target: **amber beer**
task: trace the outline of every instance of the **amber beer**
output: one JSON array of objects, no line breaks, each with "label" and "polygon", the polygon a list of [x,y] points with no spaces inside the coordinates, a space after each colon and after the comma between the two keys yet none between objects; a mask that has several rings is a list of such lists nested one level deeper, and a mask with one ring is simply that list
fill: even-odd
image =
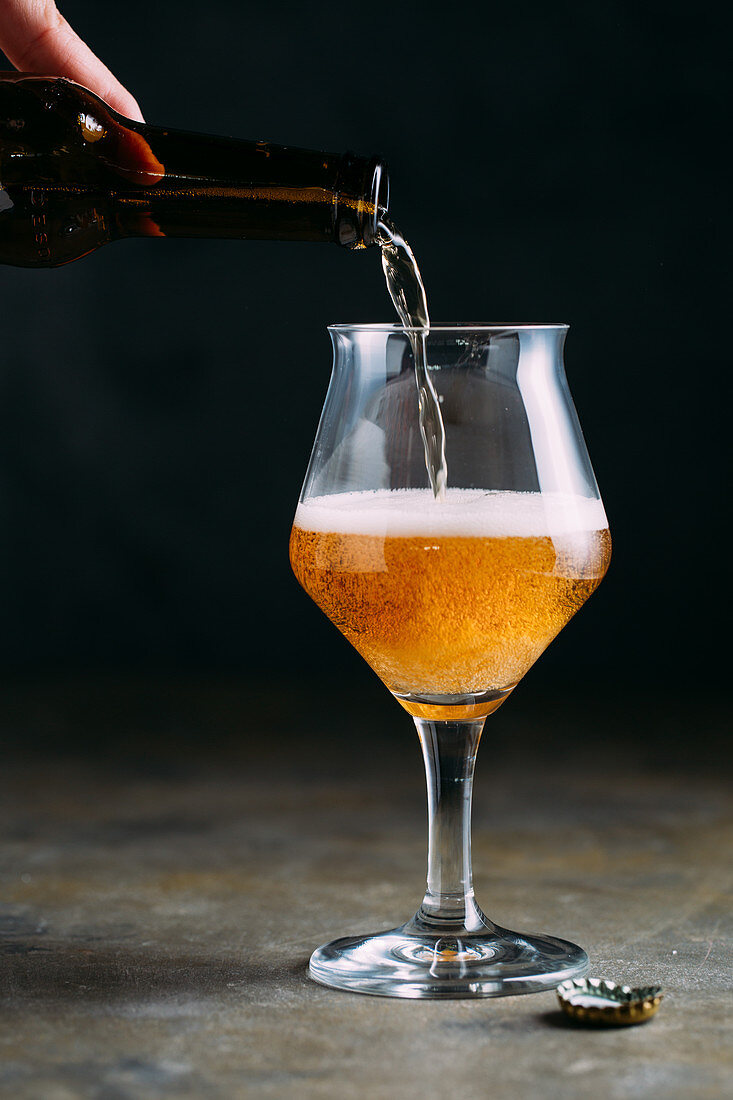
[{"label": "amber beer", "polygon": [[290,543],[291,566],[302,586],[410,712],[423,717],[478,717],[494,711],[549,644],[600,583],[610,560],[610,537],[601,501],[557,494],[490,492],[450,489],[445,503],[434,501],[428,490],[403,490],[350,493],[310,499],[298,507]]}]

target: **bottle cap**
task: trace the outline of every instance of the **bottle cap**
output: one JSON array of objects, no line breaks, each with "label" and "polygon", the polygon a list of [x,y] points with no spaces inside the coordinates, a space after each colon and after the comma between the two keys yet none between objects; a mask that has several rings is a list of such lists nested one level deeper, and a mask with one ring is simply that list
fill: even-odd
[{"label": "bottle cap", "polygon": [[562,982],[556,990],[560,1006],[567,1016],[579,1024],[597,1026],[628,1026],[646,1022],[657,1012],[663,996],[661,987],[657,985],[634,987],[623,985],[597,978],[584,979],[573,979]]}]

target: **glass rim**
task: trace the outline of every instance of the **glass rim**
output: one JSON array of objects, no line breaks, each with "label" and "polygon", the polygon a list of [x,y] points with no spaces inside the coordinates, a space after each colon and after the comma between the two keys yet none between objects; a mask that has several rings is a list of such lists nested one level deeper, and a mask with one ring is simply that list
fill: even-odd
[{"label": "glass rim", "polygon": [[[466,332],[497,332],[536,330],[567,331],[570,326],[566,323],[522,322],[479,322],[475,323],[453,322],[437,322],[429,324],[428,334],[439,332],[459,333]],[[394,334],[403,333],[423,333],[425,329],[418,327],[408,327],[397,322],[392,323],[334,323],[327,326],[328,332],[382,332]]]}]

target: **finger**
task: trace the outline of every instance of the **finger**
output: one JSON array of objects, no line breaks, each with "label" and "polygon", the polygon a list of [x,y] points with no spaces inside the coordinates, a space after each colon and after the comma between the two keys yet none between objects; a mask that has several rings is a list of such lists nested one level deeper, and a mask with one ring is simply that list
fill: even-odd
[{"label": "finger", "polygon": [[119,113],[139,121],[144,121],[137,102],[73,30],[57,9],[53,0],[0,0],[0,46],[10,61],[20,71],[39,74],[65,76],[95,92]]}]

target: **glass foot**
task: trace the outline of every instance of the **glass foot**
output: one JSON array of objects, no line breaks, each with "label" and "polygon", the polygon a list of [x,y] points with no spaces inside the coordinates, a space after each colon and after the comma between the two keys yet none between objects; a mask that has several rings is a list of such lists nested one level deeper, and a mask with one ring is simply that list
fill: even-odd
[{"label": "glass foot", "polygon": [[544,935],[523,935],[494,926],[492,930],[442,934],[415,930],[413,921],[399,928],[369,936],[341,938],[317,949],[310,959],[309,974],[315,981],[330,987],[368,994],[418,999],[492,997],[526,993],[555,988],[561,981],[584,975],[588,968],[588,957],[583,949],[567,941]]}]

